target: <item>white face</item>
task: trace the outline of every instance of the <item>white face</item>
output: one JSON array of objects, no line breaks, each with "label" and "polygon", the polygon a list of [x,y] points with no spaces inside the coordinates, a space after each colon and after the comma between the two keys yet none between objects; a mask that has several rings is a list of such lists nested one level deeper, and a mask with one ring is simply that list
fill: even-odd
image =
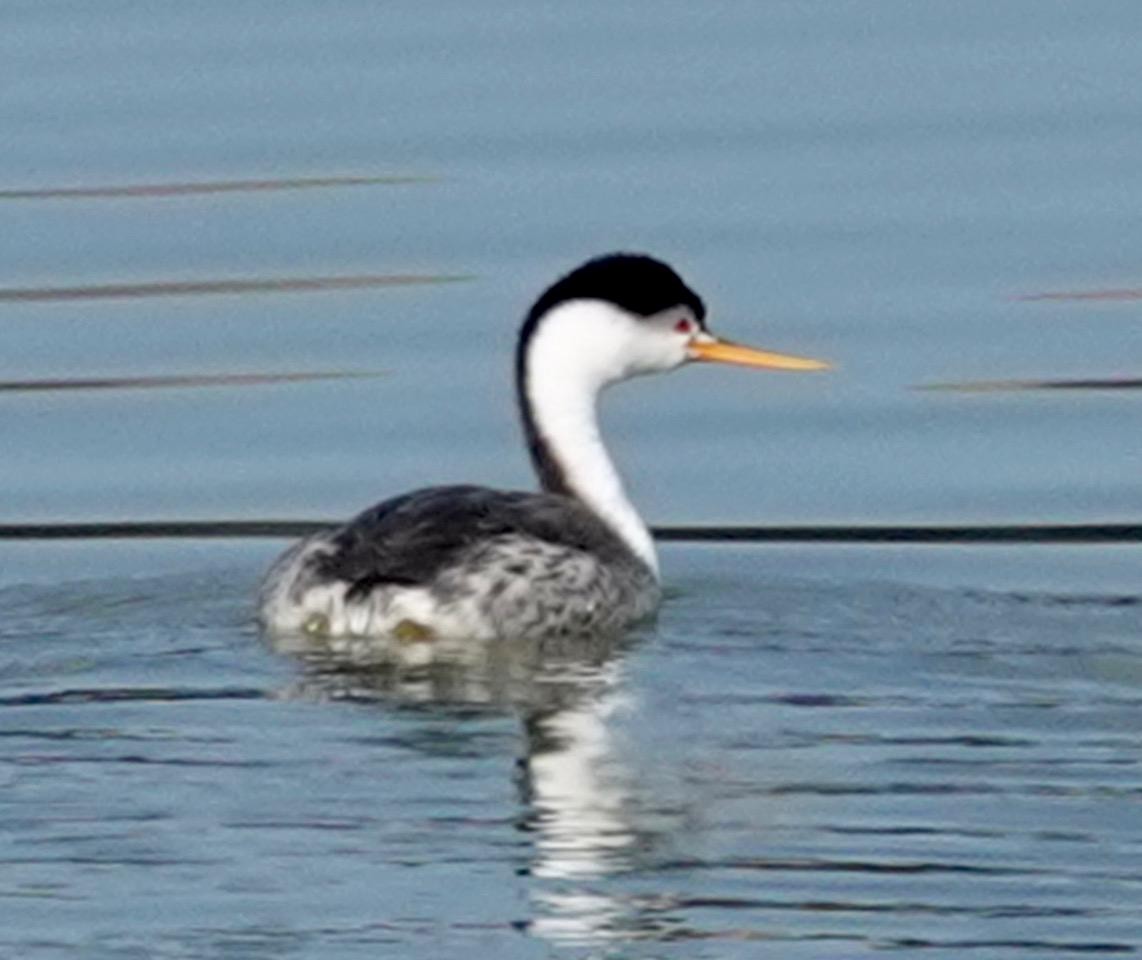
[{"label": "white face", "polygon": [[606,301],[576,300],[561,304],[544,318],[531,346],[533,376],[542,368],[544,377],[554,377],[595,390],[633,376],[672,370],[691,359],[690,346],[696,340],[708,339],[690,308],[679,305],[647,318],[635,316]]},{"label": "white face", "polygon": [[632,318],[637,330],[630,348],[639,356],[632,374],[650,373],[671,370],[693,359],[690,348],[693,342],[711,338],[703,330],[692,310],[688,306],[680,305],[646,318]]},{"label": "white face", "polygon": [[826,362],[754,348],[721,340],[702,329],[690,308],[680,305],[646,318],[630,314],[610,302],[584,299],[561,303],[544,318],[529,347],[529,366],[533,379],[552,385],[561,383],[571,391],[594,393],[606,386],[637,375],[669,371],[691,360],[760,368],[802,371],[818,371],[830,368]]}]

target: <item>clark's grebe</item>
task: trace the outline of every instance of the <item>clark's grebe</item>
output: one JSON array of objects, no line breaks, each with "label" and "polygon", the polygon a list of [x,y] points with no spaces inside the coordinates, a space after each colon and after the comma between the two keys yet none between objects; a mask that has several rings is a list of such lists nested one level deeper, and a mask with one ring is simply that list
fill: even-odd
[{"label": "clark's grebe", "polygon": [[287,551],[268,572],[260,595],[260,620],[273,635],[305,635],[332,649],[422,663],[453,654],[472,641],[500,638],[534,638],[616,631],[652,614],[660,598],[658,563],[651,535],[631,503],[600,437],[595,404],[603,387],[642,374],[671,370],[693,360],[792,370],[821,370],[823,362],[757,350],[717,339],[706,330],[704,303],[668,265],[645,255],[614,254],[591,260],[552,284],[531,307],[518,337],[515,367],[516,388],[525,437],[543,493],[509,492],[474,486],[430,487],[385,500],[336,530],[311,536]]}]

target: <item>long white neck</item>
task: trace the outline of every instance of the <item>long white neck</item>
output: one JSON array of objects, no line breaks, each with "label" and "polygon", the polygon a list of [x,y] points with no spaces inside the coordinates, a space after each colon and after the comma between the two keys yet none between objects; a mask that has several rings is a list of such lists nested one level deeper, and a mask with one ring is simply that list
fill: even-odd
[{"label": "long white neck", "polygon": [[627,496],[620,476],[603,443],[598,425],[597,400],[602,388],[631,374],[616,357],[615,339],[624,335],[625,326],[611,309],[592,301],[574,301],[561,306],[543,321],[528,344],[519,373],[521,398],[534,461],[545,489],[572,494],[590,508],[621,537],[630,549],[658,576],[658,563],[652,535]]}]

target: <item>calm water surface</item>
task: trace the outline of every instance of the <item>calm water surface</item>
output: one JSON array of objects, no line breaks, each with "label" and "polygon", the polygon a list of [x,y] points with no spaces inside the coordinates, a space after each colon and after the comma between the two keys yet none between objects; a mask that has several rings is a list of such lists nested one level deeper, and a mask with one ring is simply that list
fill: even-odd
[{"label": "calm water surface", "polygon": [[[11,956],[523,956],[848,956],[889,948],[946,956],[1133,952],[1142,940],[1142,830],[1136,714],[1142,706],[1142,607],[1136,595],[1029,589],[1049,576],[1080,584],[1092,571],[1083,551],[1056,551],[1033,572],[987,550],[843,548],[668,549],[665,557],[675,588],[658,624],[619,647],[494,651],[475,668],[401,677],[281,658],[262,648],[250,621],[249,594],[270,548],[236,544],[199,553],[159,545],[21,546],[4,554],[27,571],[31,582],[3,589],[2,751],[0,944]],[[1006,591],[929,585],[989,564],[1013,579]],[[1142,552],[1120,549],[1117,566],[1140,572]],[[877,581],[870,574],[905,563],[913,576]]]},{"label": "calm water surface", "polygon": [[[518,319],[543,284],[588,255],[618,248],[650,250],[674,262],[710,303],[714,327],[731,337],[838,362],[827,378],[693,370],[616,391],[604,414],[635,496],[653,522],[833,524],[1139,522],[1138,390],[918,392],[912,386],[950,381],[1139,379],[1142,317],[1142,7],[1135,2],[582,4],[557,10],[520,2],[411,4],[13,0],[0,10],[0,522],[344,517],[379,497],[431,481],[528,482],[512,413],[507,361]],[[418,676],[364,674],[267,650],[250,622],[252,588],[280,542],[0,543],[0,955],[18,957],[850,957],[887,949],[925,956],[1031,957],[1142,950],[1141,552],[1138,547],[667,547],[663,560],[671,593],[660,621],[617,649],[493,650],[477,668]],[[1119,299],[1022,299],[1113,290]]]}]

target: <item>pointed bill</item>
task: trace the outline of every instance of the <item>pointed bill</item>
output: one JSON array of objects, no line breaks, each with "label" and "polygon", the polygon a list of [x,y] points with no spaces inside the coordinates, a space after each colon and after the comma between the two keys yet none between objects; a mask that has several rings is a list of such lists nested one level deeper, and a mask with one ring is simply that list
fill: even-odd
[{"label": "pointed bill", "polygon": [[708,362],[724,363],[763,368],[797,371],[819,371],[831,369],[831,364],[819,360],[761,350],[710,337],[710,339],[695,339],[689,346],[690,355],[693,360]]}]

